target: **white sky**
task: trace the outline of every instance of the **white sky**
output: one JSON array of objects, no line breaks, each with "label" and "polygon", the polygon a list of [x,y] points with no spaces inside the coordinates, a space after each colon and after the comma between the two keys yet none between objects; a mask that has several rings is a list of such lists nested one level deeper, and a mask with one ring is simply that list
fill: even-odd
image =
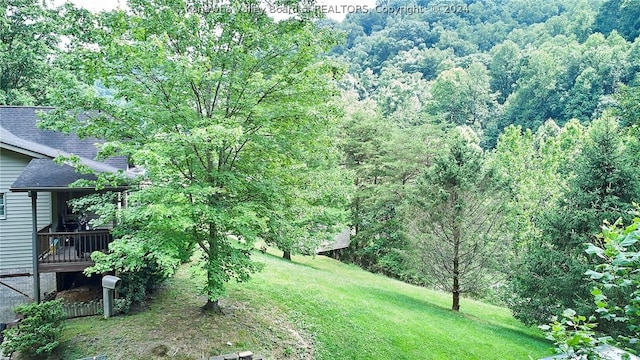
[{"label": "white sky", "polygon": [[[321,8],[329,18],[339,21],[342,21],[349,11],[354,11],[358,6],[362,7],[366,6],[370,9],[375,8],[375,0],[318,0],[318,5],[323,7]],[[66,0],[92,11],[108,10],[111,9],[124,6],[126,4],[126,0]],[[58,5],[67,1],[64,0],[54,0],[54,3]]]}]

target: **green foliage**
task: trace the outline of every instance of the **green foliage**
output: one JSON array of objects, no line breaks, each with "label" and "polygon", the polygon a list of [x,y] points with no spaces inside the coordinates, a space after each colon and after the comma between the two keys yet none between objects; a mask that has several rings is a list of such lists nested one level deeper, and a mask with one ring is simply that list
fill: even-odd
[{"label": "green foliage", "polygon": [[49,103],[47,92],[48,79],[51,73],[52,58],[57,49],[59,39],[60,29],[56,11],[45,8],[42,1],[34,0],[1,0],[0,8],[0,105],[40,105]]},{"label": "green foliage", "polygon": [[632,87],[623,86],[618,96],[619,105],[617,112],[621,119],[621,124],[622,126],[631,128],[636,134],[640,134],[640,86]]},{"label": "green foliage", "polygon": [[491,89],[498,92],[497,100],[501,103],[505,103],[504,102],[514,89],[516,81],[518,78],[519,64],[521,60],[521,51],[517,44],[509,40],[507,40],[491,49],[491,61],[489,68],[491,79]]},{"label": "green foliage", "polygon": [[[267,221],[267,225],[271,230],[267,233],[261,235],[267,244],[275,246],[284,252],[284,256],[288,258],[293,254],[303,254],[310,255],[314,254],[322,242],[331,242],[336,234],[343,230],[348,222],[348,203],[351,190],[348,174],[342,166],[337,166],[339,153],[328,138],[329,134],[325,134],[327,138],[321,143],[324,149],[310,150],[306,156],[309,166],[295,166],[290,174],[282,174],[276,184],[290,195],[275,198],[270,201],[270,215]],[[316,155],[324,152],[325,156],[320,158]]]},{"label": "green foliage", "polygon": [[[597,284],[591,291],[595,307],[595,312],[602,322],[624,324],[617,329],[616,340],[619,345],[636,349],[640,331],[640,280],[638,276],[638,243],[640,243],[640,219],[637,212],[631,225],[625,226],[620,220],[611,225],[605,222],[598,240],[587,244],[586,252],[597,257],[602,262],[584,274]],[[556,351],[560,354],[574,355],[581,359],[599,359],[594,351],[595,346],[611,342],[615,340],[610,336],[596,337],[596,316],[590,316],[588,320],[571,309],[566,309],[562,314],[562,321],[555,318],[551,324],[539,326],[557,346]]]},{"label": "green foliage", "polygon": [[[386,116],[398,108],[412,107],[418,113],[427,114],[451,125],[474,123],[485,148],[493,148],[502,130],[511,124],[534,131],[551,118],[561,126],[575,118],[586,124],[602,115],[603,111],[615,105],[610,99],[620,90],[620,84],[632,85],[640,68],[637,37],[629,34],[637,32],[637,0],[587,1],[556,0],[533,4],[520,0],[479,1],[466,5],[459,1],[461,11],[443,14],[436,11],[440,5],[433,2],[400,0],[384,6],[395,8],[411,8],[415,6],[424,10],[413,14],[401,13],[387,19],[375,11],[364,14],[354,14],[335,27],[348,31],[348,45],[333,50],[349,64],[349,71],[359,84],[361,99],[374,98]],[[616,30],[598,31],[600,24],[613,26]],[[382,78],[393,75],[394,83]],[[605,17],[601,16],[608,7],[611,11]],[[369,81],[372,75],[377,81]]]},{"label": "green foliage", "polygon": [[570,359],[581,359],[585,360],[600,359],[599,355],[593,349],[598,345],[603,343],[604,339],[600,338],[596,338],[593,329],[598,325],[594,323],[595,317],[590,317],[587,322],[586,316],[578,315],[573,309],[567,309],[562,312],[560,320],[555,316],[549,325],[542,325],[538,327],[547,332],[547,338],[556,344],[555,352],[559,354],[564,354],[568,355]]},{"label": "green foliage", "polygon": [[487,68],[482,63],[472,63],[467,69],[455,68],[441,72],[434,82],[431,91],[434,100],[429,109],[432,114],[443,117],[446,122],[456,125],[470,125],[477,131],[484,128],[488,120],[492,117],[496,107],[495,96],[491,93]]},{"label": "green foliage", "polygon": [[[96,252],[91,255],[96,264],[85,271],[87,275],[116,272],[123,282],[118,292],[122,298],[120,305],[122,312],[127,313],[131,306],[138,306],[144,304],[149,294],[165,281],[172,276],[180,263],[189,261],[194,248],[181,235],[180,226],[166,221],[164,208],[156,204],[144,203],[139,193],[123,194],[105,192],[98,194],[92,194],[71,200],[70,204],[76,212],[91,212],[99,216],[90,223],[93,225],[115,224],[112,234],[115,240],[109,245],[109,253]],[[131,206],[118,209],[117,198],[126,197]]]},{"label": "green foliage", "polygon": [[[636,154],[628,154],[622,133],[614,119],[606,117],[591,124],[582,149],[572,165],[575,175],[569,182],[567,192],[547,211],[540,213],[534,220],[543,232],[540,237],[528,243],[524,250],[516,269],[512,282],[516,296],[513,301],[512,308],[516,317],[527,323],[545,323],[551,315],[559,315],[563,308],[571,308],[582,314],[587,313],[591,306],[590,289],[594,284],[583,280],[583,274],[594,265],[584,254],[583,244],[594,241],[598,228],[593,225],[608,220],[622,218],[628,220],[632,201],[640,197],[639,174],[633,163]],[[602,326],[616,326],[609,323]]]},{"label": "green foliage", "polygon": [[[333,167],[312,158],[331,159],[329,136],[339,109],[330,101],[335,94],[335,79],[342,71],[330,62],[321,60],[318,55],[334,44],[335,36],[326,29],[317,27],[308,12],[276,22],[263,11],[211,11],[199,1],[177,1],[145,0],[129,2],[127,11],[116,10],[88,16],[88,29],[79,36],[70,38],[69,55],[77,60],[57,75],[55,100],[59,107],[47,114],[44,125],[59,130],[106,139],[99,156],[127,155],[133,164],[144,169],[142,182],[121,215],[132,231],[121,236],[122,255],[129,249],[135,256],[130,260],[114,258],[108,261],[117,267],[136,269],[151,255],[164,273],[173,270],[172,260],[183,260],[196,248],[200,250],[199,267],[210,279],[203,285],[209,303],[216,303],[230,280],[244,281],[260,267],[251,261],[249,251],[257,238],[275,239],[282,231],[281,219],[289,220],[298,215],[297,210],[284,214],[276,211],[279,205],[296,204],[315,225],[325,213],[313,209],[314,196],[301,193],[310,174]],[[233,9],[256,8],[255,0],[234,2]],[[79,122],[75,115],[83,110],[91,115]]]},{"label": "green foliage", "polygon": [[[399,124],[393,121],[398,112],[392,118],[384,119],[373,100],[358,102],[353,93],[347,93],[344,100],[350,104],[343,122],[340,147],[344,154],[346,167],[353,173],[353,183],[355,187],[350,206],[352,227],[355,231],[351,248],[344,254],[344,259],[358,264],[366,269],[402,279],[416,281],[415,272],[405,263],[406,253],[410,251],[402,226],[402,215],[400,209],[415,181],[423,165],[435,148],[426,145],[435,143],[435,131],[429,124],[417,125]],[[406,110],[404,114],[419,116]],[[401,116],[399,121],[407,119]]]},{"label": "green foliage", "polygon": [[554,121],[547,121],[536,133],[513,126],[507,127],[499,138],[496,148],[492,153],[490,160],[499,180],[507,190],[511,200],[507,206],[511,217],[511,232],[514,236],[516,249],[541,235],[541,229],[536,225],[537,219],[552,208],[553,204],[560,199],[566,190],[571,176],[568,166],[578,153],[584,138],[584,127],[577,122],[571,122],[560,128]]},{"label": "green foliage", "polygon": [[611,322],[621,322],[626,325],[621,328],[620,339],[628,346],[637,347],[637,342],[640,338],[640,282],[638,275],[638,259],[640,255],[640,215],[636,212],[633,222],[625,227],[622,222],[618,221],[612,225],[607,224],[603,227],[599,241],[590,243],[587,252],[598,257],[603,262],[585,274],[598,284],[592,291],[593,299],[597,307],[595,311],[601,319]]},{"label": "green foliage", "polygon": [[62,308],[60,300],[21,305],[14,308],[14,312],[23,316],[23,318],[16,327],[4,331],[5,340],[0,346],[0,352],[9,355],[18,352],[31,358],[35,358],[40,359],[53,351],[60,345],[60,341],[66,316]]},{"label": "green foliage", "polygon": [[452,309],[458,311],[460,294],[465,293],[478,293],[488,288],[491,281],[495,283],[499,282],[498,261],[509,247],[509,237],[505,236],[503,218],[504,202],[494,177],[492,169],[485,166],[483,153],[477,143],[464,138],[459,129],[448,136],[451,140],[445,143],[441,153],[436,155],[432,164],[418,181],[415,191],[409,199],[409,205],[404,217],[405,228],[411,240],[411,257],[415,268],[428,279],[430,283],[438,288],[452,293],[453,297]]},{"label": "green foliage", "polygon": [[[144,262],[140,263],[137,267],[128,271],[118,271],[117,274],[122,279],[122,284],[118,289],[118,293],[122,300],[119,309],[122,313],[128,313],[132,306],[139,306],[145,304],[148,296],[152,293],[170,277],[166,269],[161,269],[157,261],[149,254],[144,258]],[[102,268],[109,268],[113,270],[119,270],[114,266],[107,261],[116,256],[123,256],[122,254],[114,252],[107,257],[96,259],[97,264],[93,269]]]},{"label": "green foliage", "polygon": [[79,198],[73,205],[90,204],[89,209],[108,209],[104,212],[99,212],[101,221],[113,222],[117,225],[113,228],[114,241],[110,244],[108,253],[95,252],[91,257],[96,264],[86,270],[87,274],[99,274],[115,271],[122,280],[122,285],[119,291],[125,301],[124,310],[128,311],[131,305],[141,305],[146,301],[146,297],[167,279],[173,275],[180,263],[189,261],[194,248],[193,244],[183,237],[183,223],[168,220],[174,219],[168,214],[169,208],[160,204],[151,203],[149,198],[144,198],[145,193],[136,192],[128,195],[129,207],[114,211],[104,200],[112,198],[107,194]]},{"label": "green foliage", "polygon": [[640,1],[636,0],[608,0],[602,4],[598,12],[594,25],[595,30],[607,35],[613,31],[617,31],[628,40],[632,41],[640,35]]}]

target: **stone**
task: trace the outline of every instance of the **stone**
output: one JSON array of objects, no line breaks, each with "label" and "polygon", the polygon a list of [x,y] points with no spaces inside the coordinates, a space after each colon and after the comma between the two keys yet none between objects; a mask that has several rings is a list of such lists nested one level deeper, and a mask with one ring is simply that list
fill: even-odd
[{"label": "stone", "polygon": [[253,353],[250,351],[244,351],[239,353],[238,352],[238,356],[240,360],[253,360]]}]

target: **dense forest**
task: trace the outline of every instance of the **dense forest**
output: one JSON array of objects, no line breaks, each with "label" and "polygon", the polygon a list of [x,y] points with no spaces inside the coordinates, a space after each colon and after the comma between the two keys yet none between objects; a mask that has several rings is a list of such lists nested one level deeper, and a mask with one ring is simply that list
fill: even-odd
[{"label": "dense forest", "polygon": [[[511,307],[516,317],[529,324],[541,324],[570,307],[588,315],[594,306],[590,291],[594,284],[583,273],[598,262],[584,252],[586,243],[595,242],[604,220],[630,222],[633,201],[640,201],[638,130],[638,101],[640,74],[640,1],[562,1],[536,2],[532,1],[462,1],[449,13],[433,11],[435,2],[392,1],[384,4],[397,10],[389,14],[372,11],[351,14],[341,23],[324,24],[345,32],[345,43],[332,49],[331,55],[348,66],[348,74],[341,84],[347,114],[342,124],[342,143],[347,168],[353,171],[356,190],[351,202],[352,224],[356,232],[352,248],[339,255],[366,268],[415,283],[435,286],[453,293],[454,301],[460,292],[501,301]],[[402,11],[422,7],[423,12]]]},{"label": "dense forest", "polygon": [[[636,278],[618,285],[608,273],[612,255],[634,250],[636,241],[622,241],[623,247],[610,250],[617,233],[636,237],[640,196],[640,0],[506,0],[452,1],[446,12],[434,1],[384,1],[385,12],[372,10],[350,13],[342,23],[305,14],[276,22],[265,13],[231,12],[215,16],[179,5],[148,11],[158,1],[132,1],[133,15],[120,12],[95,15],[69,6],[46,10],[33,1],[22,0],[6,7],[0,34],[0,104],[56,106],[42,126],[107,139],[103,156],[125,155],[146,169],[148,178],[124,214],[123,233],[134,233],[98,260],[97,270],[117,270],[118,257],[134,256],[130,247],[145,247],[136,263],[152,261],[167,276],[199,248],[209,283],[202,286],[213,308],[229,280],[246,280],[261,267],[249,260],[253,240],[277,246],[289,259],[292,253],[313,253],[319,243],[344,226],[352,227],[352,246],[331,254],[343,261],[414,284],[438,288],[452,293],[452,310],[460,310],[460,296],[471,296],[507,305],[525,324],[543,324],[571,309],[587,316],[600,308],[600,330],[633,338],[638,328],[625,325],[637,318],[612,315],[639,298]],[[81,203],[95,212],[116,216],[97,200]],[[73,113],[99,111],[94,122],[79,123]]]}]

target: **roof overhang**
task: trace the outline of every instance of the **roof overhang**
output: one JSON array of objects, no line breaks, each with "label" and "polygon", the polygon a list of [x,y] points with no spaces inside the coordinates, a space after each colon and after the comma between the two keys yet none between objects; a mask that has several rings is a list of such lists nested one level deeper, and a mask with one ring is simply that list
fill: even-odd
[{"label": "roof overhang", "polygon": [[[31,191],[40,192],[57,192],[80,191],[95,191],[95,187],[80,187],[72,186],[77,180],[97,180],[96,176],[92,174],[82,174],[76,171],[72,166],[56,163],[51,159],[32,159],[13,184],[9,190],[13,192],[27,192]],[[101,191],[125,191],[129,186],[118,186],[101,188]]]}]

